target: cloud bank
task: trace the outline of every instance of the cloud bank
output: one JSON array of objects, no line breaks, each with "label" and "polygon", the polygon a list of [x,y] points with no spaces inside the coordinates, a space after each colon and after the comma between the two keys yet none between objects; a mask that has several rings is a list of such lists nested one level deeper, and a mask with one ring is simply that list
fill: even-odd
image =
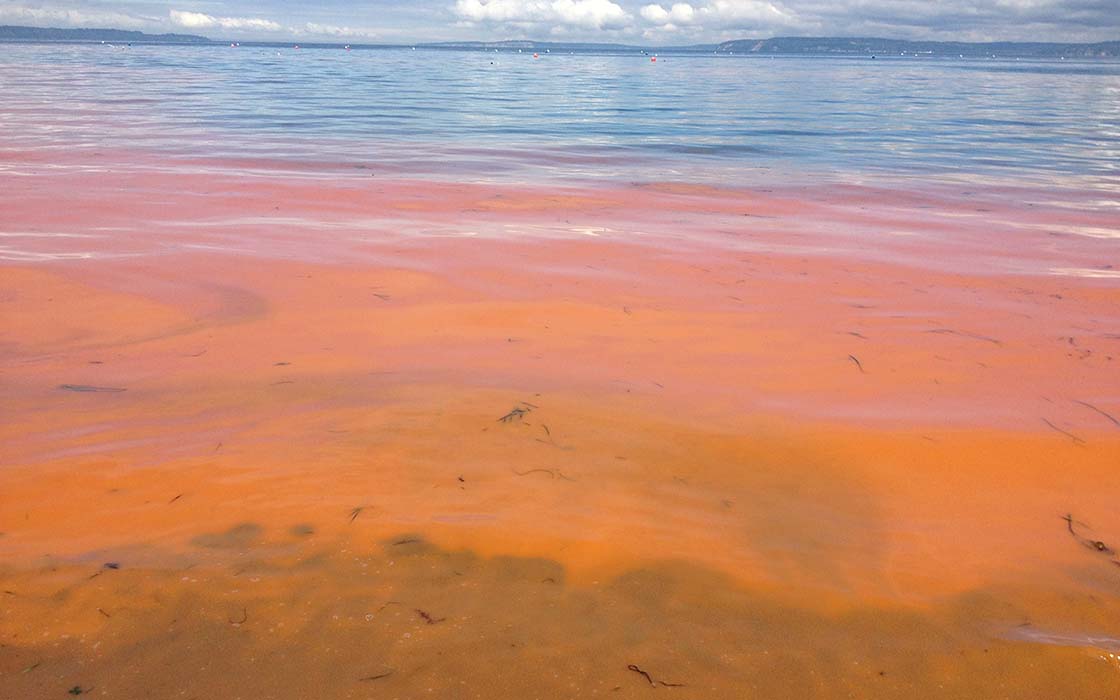
[{"label": "cloud bank", "polygon": [[559,28],[614,30],[616,34],[670,39],[719,40],[730,38],[764,38],[777,35],[828,36],[880,36],[917,39],[1079,41],[1120,40],[1120,7],[1115,0],[875,0],[712,0],[623,4],[609,0],[456,0],[452,8],[456,17],[470,27],[503,32],[515,28],[544,34]]},{"label": "cloud bank", "polygon": [[222,17],[217,17],[207,14],[171,9],[169,15],[172,23],[180,27],[195,30],[216,28],[238,30],[253,30],[271,32],[281,31],[286,28],[274,21],[262,18]]},{"label": "cloud bank", "polygon": [[622,28],[630,22],[630,16],[621,6],[610,0],[457,0],[454,9],[455,14],[465,22],[550,28],[559,27],[573,27],[598,30]]},{"label": "cloud bank", "polygon": [[108,27],[126,29],[136,29],[151,26],[152,18],[137,15],[121,10],[84,7],[78,8],[36,5],[32,6],[0,2],[0,24],[40,26],[79,27]]},{"label": "cloud bank", "polygon": [[47,0],[0,0],[0,24],[73,27],[113,27],[158,32],[185,30],[218,38],[390,39],[405,42],[430,40],[540,38],[552,36],[585,41],[658,41],[682,43],[714,42],[734,38],[764,38],[772,36],[877,36],[908,39],[1056,41],[1120,40],[1120,7],[1117,0],[503,0],[379,0],[374,3],[358,3],[351,0],[324,0],[314,3],[293,3],[288,0]]}]

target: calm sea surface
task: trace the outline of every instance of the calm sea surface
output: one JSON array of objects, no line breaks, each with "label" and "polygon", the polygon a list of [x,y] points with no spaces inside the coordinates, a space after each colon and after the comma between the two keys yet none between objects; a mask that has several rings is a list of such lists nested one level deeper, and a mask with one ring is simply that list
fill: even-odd
[{"label": "calm sea surface", "polygon": [[366,50],[267,48],[0,44],[0,146],[9,149],[143,149],[174,158],[199,156],[274,159],[345,165],[362,163],[407,175],[480,179],[586,180],[599,178],[755,181],[765,177],[944,178],[1120,189],[1120,62],[754,57],[694,55],[662,55],[656,63],[644,55],[532,54],[389,49]]}]

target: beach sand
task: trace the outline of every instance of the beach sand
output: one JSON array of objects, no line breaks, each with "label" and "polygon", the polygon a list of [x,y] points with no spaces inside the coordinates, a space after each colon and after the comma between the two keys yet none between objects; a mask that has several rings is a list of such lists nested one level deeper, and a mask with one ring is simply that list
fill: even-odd
[{"label": "beach sand", "polygon": [[949,185],[912,190],[865,186],[716,187],[655,183],[579,188],[381,179],[359,169],[330,173],[204,161],[179,169],[125,152],[49,167],[25,156],[22,176],[7,174],[0,257],[0,697],[397,698],[642,697],[651,692],[698,698],[1114,698],[1120,691],[1120,517],[1120,335],[1114,223],[1105,211],[1076,206],[1094,195]]}]

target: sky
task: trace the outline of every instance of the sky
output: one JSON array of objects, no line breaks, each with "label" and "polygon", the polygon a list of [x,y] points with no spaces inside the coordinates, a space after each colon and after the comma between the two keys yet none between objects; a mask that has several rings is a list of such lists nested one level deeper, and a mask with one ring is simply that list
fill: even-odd
[{"label": "sky", "polygon": [[1084,42],[1120,40],[1120,0],[519,0],[328,0],[312,3],[272,0],[227,1],[223,0],[60,0],[56,2],[0,0],[0,23],[48,27],[100,27],[197,34],[217,39],[409,43],[423,41],[528,39],[558,41],[654,43],[662,45],[717,42],[730,39],[781,36],[852,36],[971,41],[1043,41]]}]

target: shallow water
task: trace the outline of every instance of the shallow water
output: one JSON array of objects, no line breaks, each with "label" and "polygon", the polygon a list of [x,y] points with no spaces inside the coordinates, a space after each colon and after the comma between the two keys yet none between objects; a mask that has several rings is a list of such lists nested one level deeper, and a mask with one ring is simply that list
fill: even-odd
[{"label": "shallow water", "polygon": [[111,149],[126,146],[168,154],[301,160],[327,164],[369,162],[380,172],[474,179],[549,182],[559,179],[786,181],[806,175],[853,180],[865,178],[937,178],[1100,187],[1115,194],[1120,174],[1120,62],[795,58],[669,55],[652,64],[644,55],[543,55],[442,51],[308,49],[12,44],[0,56],[5,147]]},{"label": "shallow water", "polygon": [[[436,52],[16,46],[0,58],[0,77],[12,95],[0,108],[0,384],[0,697],[219,697],[636,697],[655,691],[688,697],[1111,698],[1118,694],[1120,403],[1116,165],[1116,64],[1081,65],[666,57],[655,65],[627,56],[522,57]],[[950,97],[967,76],[967,118],[951,117]],[[837,101],[827,122],[816,118],[826,93]],[[906,100],[927,120],[900,118]]]}]

